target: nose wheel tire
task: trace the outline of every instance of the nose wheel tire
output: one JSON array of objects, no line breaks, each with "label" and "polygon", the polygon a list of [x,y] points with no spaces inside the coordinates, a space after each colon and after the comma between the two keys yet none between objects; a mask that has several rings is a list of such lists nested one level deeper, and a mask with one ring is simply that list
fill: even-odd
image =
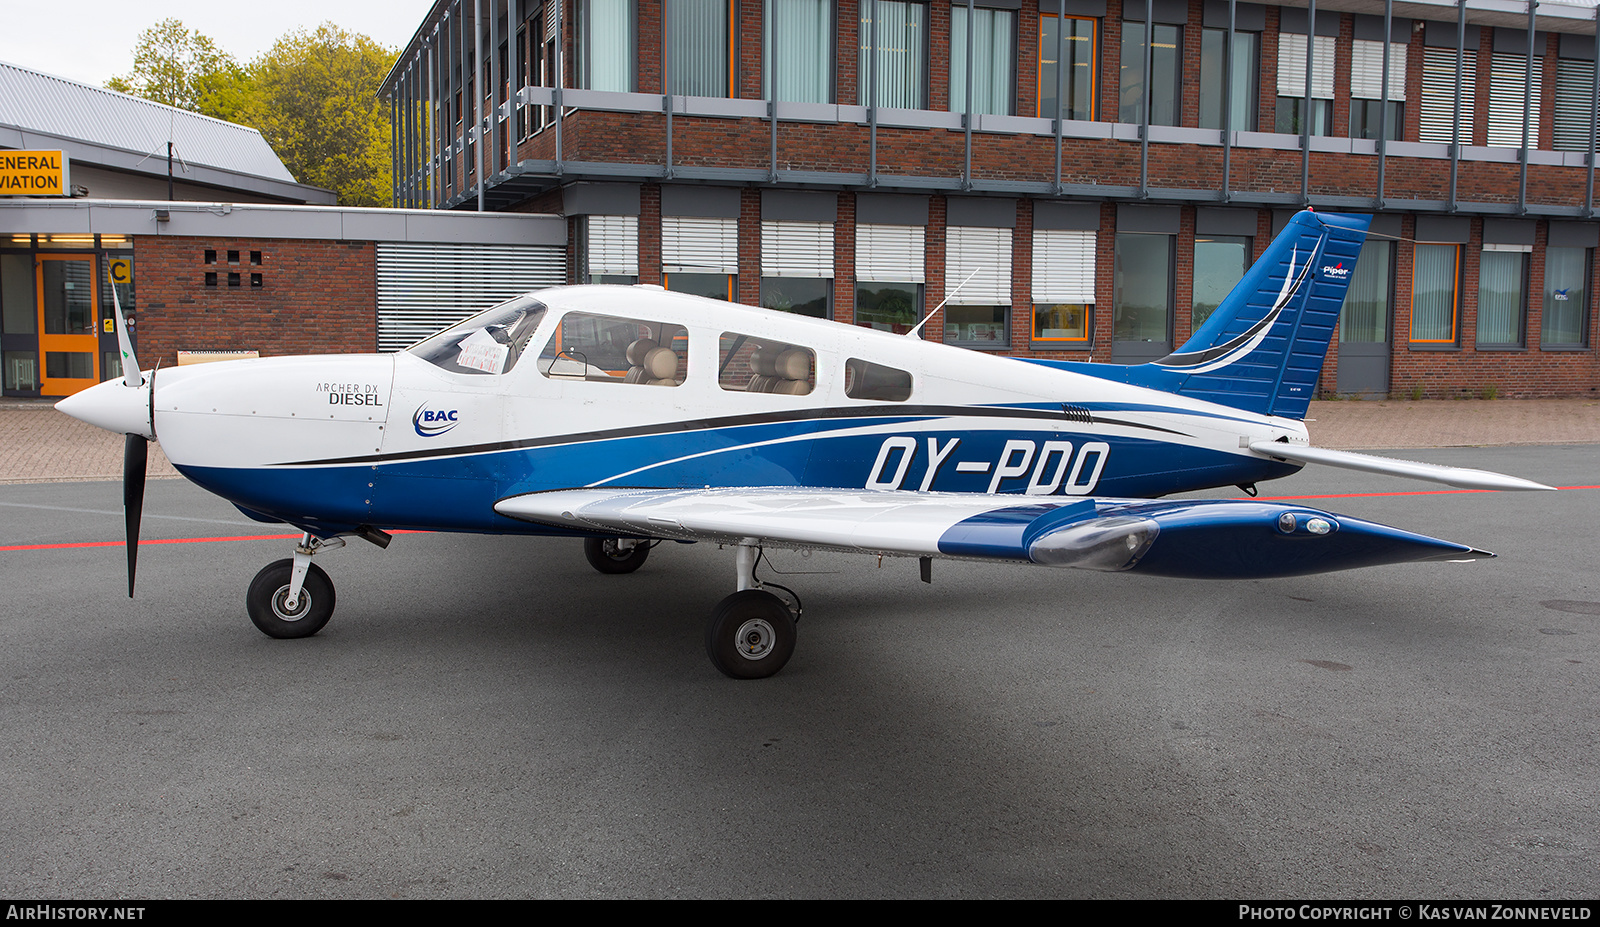
[{"label": "nose wheel tire", "polygon": [[286,605],[293,569],[293,559],[286,558],[270,564],[259,572],[249,586],[246,603],[251,620],[260,631],[273,638],[286,639],[308,637],[320,631],[330,619],[335,605],[334,587],[327,574],[314,563],[309,566],[296,607],[290,610]]},{"label": "nose wheel tire", "polygon": [[718,670],[731,678],[750,679],[769,677],[779,672],[792,656],[796,641],[796,629],[792,614],[783,601],[773,594],[757,589],[747,589],[730,595],[717,605],[707,626],[706,637],[707,654]]},{"label": "nose wheel tire", "polygon": [[620,538],[610,537],[606,538],[588,538],[584,540],[584,553],[590,565],[599,572],[606,574],[624,574],[634,572],[643,565],[650,551],[650,541],[639,541],[630,547]]}]

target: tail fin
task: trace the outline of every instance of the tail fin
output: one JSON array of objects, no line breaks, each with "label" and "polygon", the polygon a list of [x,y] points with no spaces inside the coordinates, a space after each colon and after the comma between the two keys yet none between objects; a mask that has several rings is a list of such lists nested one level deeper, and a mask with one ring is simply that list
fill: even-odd
[{"label": "tail fin", "polygon": [[1296,214],[1213,313],[1179,350],[1130,374],[1132,380],[1180,394],[1264,414],[1303,419],[1315,388],[1370,221],[1369,216],[1314,213],[1308,210]]}]

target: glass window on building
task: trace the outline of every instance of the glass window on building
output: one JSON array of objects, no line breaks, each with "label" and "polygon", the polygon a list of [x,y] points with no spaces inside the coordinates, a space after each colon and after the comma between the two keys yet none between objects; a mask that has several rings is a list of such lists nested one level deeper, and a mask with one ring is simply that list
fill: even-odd
[{"label": "glass window on building", "polygon": [[1332,135],[1333,90],[1336,38],[1332,36],[1317,36],[1312,46],[1311,87],[1309,105],[1306,97],[1307,53],[1307,35],[1280,32],[1279,45],[1275,131],[1286,134],[1298,134],[1307,129],[1310,135]]},{"label": "glass window on building", "polygon": [[921,283],[908,282],[859,281],[856,287],[855,324],[897,334],[904,334],[912,329],[920,319],[920,314],[923,303]]},{"label": "glass window on building", "polygon": [[1163,342],[1170,338],[1173,296],[1172,255],[1174,236],[1163,234],[1117,233],[1115,245],[1113,316],[1113,339],[1122,342]]},{"label": "glass window on building", "polygon": [[634,89],[632,64],[635,59],[633,33],[632,0],[579,0],[577,5],[578,27],[577,56],[578,85],[583,88],[606,91],[630,92]]},{"label": "glass window on building", "polygon": [[1340,315],[1340,342],[1382,343],[1388,340],[1387,332],[1391,283],[1391,258],[1393,242],[1368,238],[1364,245],[1347,289],[1344,303]]},{"label": "glass window on building", "polygon": [[1088,347],[1095,295],[1095,265],[1097,234],[1091,230],[1036,229],[1034,233],[1032,269],[1033,322],[1032,339],[1036,348],[1055,350]]},{"label": "glass window on building", "polygon": [[1014,11],[976,8],[972,12],[971,44],[973,67],[968,68],[968,11],[963,5],[952,8],[949,87],[951,112],[968,112],[967,89],[970,80],[972,91],[971,113],[1010,115],[1014,105],[1015,46],[1016,16]]},{"label": "glass window on building", "polygon": [[0,358],[0,367],[3,371],[3,388],[8,391],[37,391],[40,386],[37,345],[37,308],[32,254],[0,254],[0,337],[4,338],[5,347]]},{"label": "glass window on building", "polygon": [[[877,0],[861,4],[857,84],[859,104],[895,108],[926,109],[928,8],[926,4],[896,0]],[[873,20],[874,10],[878,18]]]},{"label": "glass window on building", "polygon": [[1142,123],[1144,116],[1144,108],[1148,103],[1150,125],[1180,125],[1182,27],[1158,23],[1152,25],[1152,41],[1149,46],[1150,58],[1150,81],[1148,92],[1144,84],[1146,43],[1143,22],[1123,22],[1120,81],[1122,86],[1118,121],[1125,123]]},{"label": "glass window on building", "polygon": [[770,309],[794,313],[815,318],[830,318],[832,280],[823,278],[777,277],[762,277],[761,305]]},{"label": "glass window on building", "polygon": [[[833,10],[831,0],[766,0],[765,15],[772,28],[763,28],[763,97],[772,97],[772,74],[777,74],[777,100],[787,102],[833,103],[833,65],[834,47]],[[773,51],[773,34],[778,37],[777,52]]]},{"label": "glass window on building", "polygon": [[945,343],[981,348],[1001,348],[1009,346],[1008,325],[1009,306],[948,305],[945,310],[946,319],[944,339]]},{"label": "glass window on building", "polygon": [[581,217],[578,227],[578,244],[580,264],[584,283],[632,285],[638,280],[638,218],[634,216],[591,215]]},{"label": "glass window on building", "polygon": [[[1456,48],[1425,47],[1423,51],[1423,69],[1420,101],[1418,108],[1419,140],[1426,143],[1450,144],[1458,134],[1460,144],[1470,144],[1473,137],[1476,81],[1476,50],[1467,49],[1458,63]],[[1456,70],[1459,65],[1461,69],[1460,102],[1460,119],[1456,119]]]},{"label": "glass window on building", "polygon": [[1237,131],[1255,131],[1257,123],[1257,83],[1259,34],[1247,32],[1235,32],[1228,94],[1224,94],[1227,33],[1226,29],[1205,29],[1202,33],[1199,125],[1203,128],[1223,128],[1223,108],[1225,95],[1228,107],[1230,129]]},{"label": "glass window on building", "polygon": [[1540,345],[1547,348],[1580,348],[1588,345],[1589,329],[1589,272],[1594,259],[1594,248],[1549,247],[1544,251],[1544,310],[1539,332]]},{"label": "glass window on building", "polygon": [[[1096,79],[1097,75],[1098,20],[1088,18],[1062,17],[1045,13],[1041,18],[1037,98],[1039,103],[1036,115],[1045,118],[1057,118],[1057,94],[1066,103],[1059,113],[1062,118],[1087,121],[1095,120]],[[1065,66],[1064,75],[1058,69],[1058,53]]]},{"label": "glass window on building", "polygon": [[664,289],[674,292],[680,292],[730,302],[735,301],[737,275],[683,272],[664,273]]},{"label": "glass window on building", "polygon": [[1417,343],[1451,344],[1456,341],[1456,318],[1459,271],[1460,246],[1453,244],[1416,244],[1414,254],[1411,341]]},{"label": "glass window on building", "polygon": [[1197,236],[1195,242],[1192,305],[1192,327],[1198,330],[1242,278],[1251,261],[1251,238],[1239,236]]},{"label": "glass window on building", "polygon": [[944,343],[980,349],[1001,349],[1009,346],[1009,318],[1012,298],[1011,283],[1013,228],[951,226],[947,229],[945,286],[948,302],[944,310]]},{"label": "glass window on building", "polygon": [[1527,148],[1539,148],[1540,109],[1543,68],[1541,56],[1534,55],[1530,80],[1527,55],[1496,52],[1492,54],[1489,90],[1490,94],[1487,121],[1487,141],[1490,146],[1514,148],[1522,148],[1526,116]]},{"label": "glass window on building", "polygon": [[[1377,99],[1358,99],[1351,99],[1351,137],[1375,140],[1381,135],[1389,141],[1401,140],[1404,114],[1404,103],[1399,101],[1389,101],[1386,111]],[[1380,130],[1380,117],[1383,124]]]},{"label": "glass window on building", "polygon": [[1595,68],[1592,60],[1559,58],[1557,62],[1556,83],[1554,98],[1552,147],[1557,150],[1576,151],[1588,151],[1591,139],[1591,110]]},{"label": "glass window on building", "polygon": [[1387,44],[1389,59],[1387,95],[1389,103],[1387,109],[1381,104],[1385,95],[1383,58],[1386,46],[1382,41],[1354,40],[1352,52],[1350,137],[1376,140],[1381,135],[1388,140],[1403,139],[1404,102],[1406,98],[1406,68],[1407,46],[1401,43]]},{"label": "glass window on building", "polygon": [[1588,282],[1592,261],[1592,249],[1577,247],[1548,247],[1545,256],[1545,277],[1541,333],[1541,342],[1544,347],[1568,348],[1585,346],[1588,327]]},{"label": "glass window on building", "polygon": [[1516,246],[1500,246],[1519,250],[1489,250],[1492,246],[1486,246],[1480,256],[1476,340],[1478,346],[1520,346],[1524,344],[1528,261],[1529,253]]},{"label": "glass window on building", "polygon": [[705,97],[731,97],[733,93],[732,79],[734,75],[731,0],[665,0],[667,54],[669,59],[667,81],[669,93]]}]

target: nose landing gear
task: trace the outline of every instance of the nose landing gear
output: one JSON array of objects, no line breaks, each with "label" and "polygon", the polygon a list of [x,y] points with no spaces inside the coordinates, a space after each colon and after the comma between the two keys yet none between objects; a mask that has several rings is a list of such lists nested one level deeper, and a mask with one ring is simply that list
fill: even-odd
[{"label": "nose landing gear", "polygon": [[256,627],[270,637],[285,639],[308,637],[320,631],[331,617],[335,604],[334,587],[326,572],[311,562],[311,557],[319,551],[345,546],[343,538],[318,539],[306,533],[296,548],[294,557],[276,561],[263,568],[250,583],[246,599],[247,611]]}]

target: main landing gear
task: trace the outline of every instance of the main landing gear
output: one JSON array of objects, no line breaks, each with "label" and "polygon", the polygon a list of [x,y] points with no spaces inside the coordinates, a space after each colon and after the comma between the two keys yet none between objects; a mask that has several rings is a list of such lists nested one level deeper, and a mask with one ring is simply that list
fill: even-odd
[{"label": "main landing gear", "polygon": [[[736,591],[715,606],[705,631],[706,652],[715,668],[734,679],[766,678],[779,672],[792,656],[796,643],[796,628],[802,609],[798,595],[781,585],[761,582],[754,573],[763,553],[755,539],[745,539],[736,546]],[[585,553],[591,565],[600,572],[611,574],[631,572],[641,566],[653,542],[615,538],[585,540]],[[789,601],[769,591],[768,587],[784,592]]]},{"label": "main landing gear", "polygon": [[335,604],[334,586],[324,570],[310,562],[315,553],[344,546],[345,542],[341,536],[322,540],[306,533],[296,548],[293,558],[279,560],[264,567],[251,582],[246,597],[247,611],[256,627],[270,637],[285,639],[308,637],[320,631],[331,617]]}]

